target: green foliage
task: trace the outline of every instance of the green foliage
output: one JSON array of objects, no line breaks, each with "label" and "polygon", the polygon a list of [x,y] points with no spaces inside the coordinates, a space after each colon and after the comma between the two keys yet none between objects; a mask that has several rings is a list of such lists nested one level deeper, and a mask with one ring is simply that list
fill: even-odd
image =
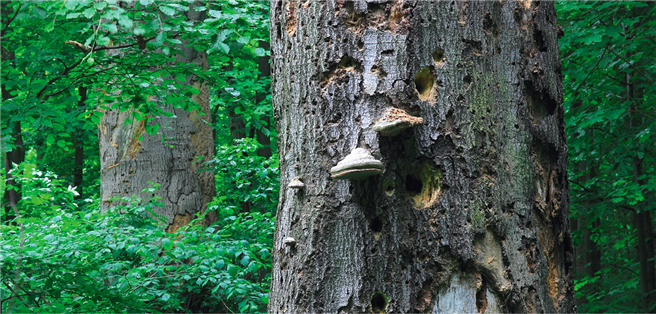
[{"label": "green foliage", "polygon": [[279,192],[279,181],[278,158],[276,154],[269,158],[259,156],[255,153],[259,145],[254,139],[246,138],[236,140],[234,145],[223,145],[218,148],[216,157],[207,163],[211,170],[215,172],[217,187],[219,195],[210,206],[224,208],[224,212],[220,215],[233,215],[238,206],[243,203],[248,203],[252,212],[275,214]]},{"label": "green foliage", "polygon": [[[255,155],[256,141],[248,139],[231,144],[227,113],[239,114],[247,128],[275,137],[267,121],[271,121],[270,79],[259,74],[258,61],[268,55],[268,2],[240,0],[208,2],[200,6],[192,1],[172,1],[69,0],[65,1],[3,1],[0,27],[3,47],[2,70],[3,92],[1,142],[3,152],[15,149],[14,126],[20,121],[28,159],[11,171],[22,187],[23,196],[18,205],[20,217],[1,227],[5,236],[0,243],[3,258],[1,295],[3,312],[261,312],[266,310],[270,277],[273,222],[278,193],[277,154],[268,159]],[[97,126],[109,109],[130,110],[131,118],[125,123],[146,120],[146,132],[155,133],[162,127],[154,123],[159,115],[173,116],[173,108],[198,109],[189,97],[200,92],[188,84],[192,76],[208,84],[213,91],[212,108],[218,123],[220,150],[211,165],[217,173],[218,196],[209,208],[219,213],[220,221],[209,228],[200,227],[201,216],[193,225],[181,228],[175,234],[165,234],[153,211],[157,203],[124,198],[123,205],[102,213],[98,211],[99,173]],[[74,202],[75,190],[71,171],[75,147],[84,147],[84,202]],[[209,69],[180,62],[177,58],[187,46],[209,53]],[[206,14],[205,20],[193,24],[185,15],[194,13]],[[245,202],[251,205],[252,213],[236,213],[235,209]]]},{"label": "green foliage", "polygon": [[[656,108],[655,62],[656,8],[651,2],[636,2],[561,1],[557,3],[559,21],[566,34],[559,42],[562,56],[565,96],[565,109],[568,135],[571,189],[571,218],[575,227],[574,236],[579,266],[576,283],[577,296],[582,300],[580,312],[633,312],[650,311],[642,307],[643,295],[638,284],[640,272],[636,219],[640,213],[649,212],[653,220],[656,200]],[[599,270],[594,270],[595,259],[601,266]],[[597,258],[591,255],[595,250],[601,255]]]},{"label": "green foliage", "polygon": [[0,243],[0,253],[3,257],[1,298],[3,312],[157,312],[261,312],[266,310],[270,277],[273,222],[270,215],[254,213],[228,217],[214,226],[206,228],[196,224],[183,228],[172,234],[167,234],[154,218],[153,208],[159,204],[124,198],[122,206],[113,208],[104,213],[91,209],[78,213],[70,213],[59,207],[41,219],[26,220],[23,229],[13,225],[0,227],[5,236]]},{"label": "green foliage", "polygon": [[212,107],[215,113],[215,128],[222,131],[217,135],[217,145],[229,144],[232,140],[229,124],[231,119],[237,119],[243,122],[243,126],[233,126],[232,132],[242,132],[247,137],[253,137],[251,130],[258,130],[267,136],[275,138],[275,130],[268,121],[272,121],[271,98],[269,90],[270,78],[260,73],[259,66],[260,60],[271,53],[263,47],[268,47],[269,35],[269,4],[265,2],[245,0],[224,1],[212,2],[208,13],[210,17],[205,22],[204,26],[211,30],[220,30],[210,37],[212,47],[208,49],[210,69],[213,74],[213,89],[217,92],[212,94]]},{"label": "green foliage", "polygon": [[[78,206],[74,201],[74,197],[79,195],[73,186],[68,185],[54,173],[41,171],[34,168],[34,164],[24,162],[14,167],[10,172],[14,180],[21,186],[24,192],[21,199],[18,204],[22,220],[35,221],[51,216],[60,210],[71,212],[77,211]],[[5,212],[3,211],[2,221],[6,221]],[[7,189],[17,189],[17,187],[9,185]]]}]

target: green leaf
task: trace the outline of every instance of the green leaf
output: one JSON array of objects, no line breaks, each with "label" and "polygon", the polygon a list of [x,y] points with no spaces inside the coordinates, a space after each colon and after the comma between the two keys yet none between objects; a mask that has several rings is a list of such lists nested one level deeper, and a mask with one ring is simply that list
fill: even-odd
[{"label": "green leaf", "polygon": [[76,7],[78,3],[78,1],[72,0],[65,0],[65,7],[69,10],[74,10]]},{"label": "green leaf", "polygon": [[228,45],[224,43],[218,43],[219,50],[223,52],[225,54],[229,54],[230,49]]},{"label": "green leaf", "polygon": [[159,129],[160,125],[159,124],[151,125],[146,124],[145,127],[146,132],[151,135],[152,135],[156,134]]},{"label": "green leaf", "polygon": [[97,44],[101,46],[108,46],[111,42],[110,38],[103,36],[99,36],[99,38],[97,40]]},{"label": "green leaf", "polygon": [[106,29],[111,33],[113,34],[117,32],[118,30],[116,25],[112,23],[101,23],[102,27]]},{"label": "green leaf", "polygon": [[50,145],[54,143],[55,141],[55,139],[53,135],[52,134],[48,134],[46,138],[46,141],[48,145]]},{"label": "green leaf", "polygon": [[107,2],[103,1],[98,1],[100,2],[95,2],[94,4],[94,8],[98,10],[102,10],[107,6]]},{"label": "green leaf", "polygon": [[172,16],[175,15],[176,11],[174,8],[167,6],[160,6],[159,9],[161,12],[168,16]]},{"label": "green leaf", "polygon": [[133,26],[133,21],[131,20],[127,14],[121,14],[118,19],[118,24],[127,29],[131,29]]},{"label": "green leaf", "polygon": [[239,270],[238,269],[235,265],[231,264],[229,264],[227,268],[228,273],[233,277],[237,274]]},{"label": "green leaf", "polygon": [[260,57],[265,55],[266,53],[265,49],[261,48],[256,48],[255,51],[254,51],[256,55]]},{"label": "green leaf", "polygon": [[170,240],[171,239],[165,238],[162,239],[162,244],[165,249],[170,250],[172,248],[172,244]]},{"label": "green leaf", "polygon": [[47,15],[46,11],[43,9],[37,6],[34,6],[33,11],[34,16],[35,16],[39,19],[44,19]]},{"label": "green leaf", "polygon": [[216,18],[221,18],[221,12],[219,11],[213,10],[209,10],[209,15]]},{"label": "green leaf", "polygon": [[601,42],[602,36],[602,34],[592,34],[588,36],[582,38],[583,43],[587,45],[589,45],[592,43],[597,42]]},{"label": "green leaf", "polygon": [[85,17],[90,19],[91,18],[95,15],[96,11],[94,8],[87,8],[83,13],[83,14]]},{"label": "green leaf", "polygon": [[58,146],[62,148],[65,148],[66,146],[66,142],[63,140],[58,140],[57,143]]}]

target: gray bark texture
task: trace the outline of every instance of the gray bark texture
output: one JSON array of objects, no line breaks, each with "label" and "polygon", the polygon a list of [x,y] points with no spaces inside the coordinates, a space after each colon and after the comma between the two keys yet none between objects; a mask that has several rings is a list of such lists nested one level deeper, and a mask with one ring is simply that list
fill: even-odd
[{"label": "gray bark texture", "polygon": [[[164,111],[173,112],[178,118],[157,117],[149,123],[160,125],[159,131],[153,135],[146,134],[144,120],[130,124],[123,123],[132,114],[131,109],[120,113],[118,109],[106,111],[99,125],[99,134],[101,161],[101,200],[103,209],[116,204],[110,198],[137,195],[148,200],[152,195],[140,192],[152,185],[148,181],[163,185],[153,194],[162,197],[163,207],[156,208],[155,212],[167,218],[169,224],[167,231],[172,232],[189,223],[196,213],[204,212],[215,194],[214,172],[199,172],[198,156],[209,161],[215,154],[208,86],[199,82],[196,78],[188,77],[187,83],[199,89],[200,93],[192,98],[202,109],[203,115],[199,115],[197,110],[190,112],[165,104]],[[206,54],[187,46],[184,42],[179,46],[182,54],[177,57],[177,62],[191,62],[207,70],[208,66]],[[205,13],[191,10],[186,13],[191,21],[204,19]],[[216,220],[215,215],[207,215],[206,224]],[[138,139],[143,135],[143,140]]]},{"label": "gray bark texture", "polygon": [[[271,3],[272,86],[274,115],[277,124],[282,188],[276,221],[272,282],[269,313],[314,313],[576,312],[573,288],[573,250],[568,217],[567,149],[562,104],[563,96],[554,2],[512,1],[312,1],[278,0]],[[365,148],[385,166],[381,174],[360,181],[331,179],[330,169],[356,148]],[[400,108],[424,122],[395,136],[382,136],[372,129],[388,108]],[[297,176],[305,183],[302,189],[285,188]]]}]

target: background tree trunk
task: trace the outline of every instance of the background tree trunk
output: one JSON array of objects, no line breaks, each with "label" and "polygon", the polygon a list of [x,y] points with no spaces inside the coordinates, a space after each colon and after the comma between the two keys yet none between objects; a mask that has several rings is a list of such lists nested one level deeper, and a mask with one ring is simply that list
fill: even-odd
[{"label": "background tree trunk", "polygon": [[[83,198],[83,191],[85,187],[83,186],[84,152],[84,137],[85,133],[84,128],[80,127],[76,129],[76,135],[74,141],[74,158],[73,181],[75,187],[77,187],[76,191],[80,194],[74,198],[78,200]],[[78,92],[80,99],[78,102],[78,107],[84,107],[87,99],[87,87],[81,84],[78,87]]]},{"label": "background tree trunk", "polygon": [[[5,219],[9,220],[14,218],[14,214],[17,210],[17,205],[23,196],[20,190],[21,186],[15,182],[9,172],[12,168],[14,164],[19,164],[25,161],[25,148],[23,145],[23,133],[21,129],[21,122],[18,120],[11,123],[8,127],[12,130],[12,134],[14,149],[5,153],[3,159],[6,177],[6,187],[3,194],[4,201],[3,202],[5,210]],[[11,48],[6,46],[2,39],[7,33],[11,32],[10,24],[14,13],[13,8],[5,1],[0,2],[0,19],[3,30],[0,34],[0,61],[10,61],[16,59],[14,52]],[[0,88],[3,103],[13,98],[9,89],[4,84]],[[17,187],[17,189],[8,189],[9,186]]]},{"label": "background tree trunk", "polygon": [[[557,41],[556,17],[553,3],[522,1],[515,2],[343,1],[277,1],[271,2],[273,97],[274,116],[277,122],[282,186],[276,224],[273,271],[269,307],[270,313],[321,312],[335,313],[380,312],[574,312],[575,308],[572,277],[574,258],[568,218],[567,150],[562,105],[563,97]],[[332,179],[328,170],[357,147],[368,149],[384,166],[383,174],[360,181]],[[392,137],[382,137],[371,128],[387,108],[399,108],[424,119],[424,124]],[[295,176],[301,176],[306,188],[300,190],[284,188]]]},{"label": "background tree trunk", "polygon": [[[172,232],[189,223],[195,214],[204,211],[215,194],[214,181],[214,172],[199,172],[198,156],[207,161],[215,155],[211,113],[209,105],[209,87],[205,84],[201,84],[194,78],[188,78],[187,83],[199,89],[200,93],[192,98],[202,109],[204,116],[195,111],[189,112],[182,109],[174,109],[168,104],[164,111],[173,112],[178,118],[158,117],[150,123],[161,125],[158,134],[150,135],[145,132],[145,120],[124,125],[124,120],[130,116],[131,110],[120,112],[116,110],[107,111],[99,124],[99,132],[101,163],[101,194],[102,208],[105,209],[112,205],[110,198],[137,195],[147,198],[151,195],[139,193],[144,189],[150,187],[149,181],[163,185],[154,194],[160,196],[164,206],[157,212],[167,218],[169,223],[168,231]],[[184,47],[188,43],[184,42],[179,46],[183,55],[177,56],[177,62],[192,62],[207,71],[207,55],[190,47]],[[189,10],[186,14],[190,21],[199,21],[205,18],[206,13]],[[216,220],[215,214],[207,216],[207,223]],[[143,140],[138,139],[143,135]]]},{"label": "background tree trunk", "polygon": [[[268,158],[272,155],[271,141],[269,136],[260,130],[256,130],[256,138],[258,142],[263,146],[257,149],[257,155]],[[258,57],[258,69],[260,73],[257,78],[267,77],[271,77],[270,56],[265,55]],[[265,128],[271,128],[271,122],[268,115],[263,115],[261,118]],[[266,93],[257,95],[255,103],[257,105],[261,102],[265,100],[266,96],[270,94],[270,90]],[[269,51],[270,45],[268,41],[260,40],[259,43],[259,47]]]}]

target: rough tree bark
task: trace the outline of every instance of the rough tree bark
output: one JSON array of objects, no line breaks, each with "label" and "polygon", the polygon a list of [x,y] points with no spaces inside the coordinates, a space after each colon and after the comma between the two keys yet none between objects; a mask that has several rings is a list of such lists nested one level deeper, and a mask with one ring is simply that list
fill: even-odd
[{"label": "rough tree bark", "polygon": [[[192,97],[206,115],[201,115],[196,111],[188,112],[180,108],[174,109],[168,104],[164,111],[173,112],[178,118],[157,117],[152,123],[161,125],[158,134],[150,135],[145,132],[144,120],[130,124],[124,124],[125,119],[131,115],[131,110],[120,112],[116,110],[106,111],[99,126],[99,134],[101,161],[101,194],[102,208],[105,209],[112,205],[110,198],[137,195],[147,198],[151,195],[139,193],[144,189],[150,187],[149,181],[163,185],[154,194],[162,197],[163,207],[157,209],[157,213],[167,218],[169,224],[167,231],[172,232],[189,223],[197,212],[204,212],[215,193],[213,172],[199,172],[198,157],[208,160],[215,155],[208,86],[191,77],[186,82],[199,89],[200,93]],[[207,55],[187,46],[184,41],[179,47],[183,53],[177,57],[177,62],[191,62],[207,70]],[[204,11],[199,12],[190,9],[186,14],[190,21],[202,21],[206,15]],[[207,223],[216,219],[215,215],[207,215]],[[143,135],[143,140],[138,139]]]},{"label": "rough tree bark", "polygon": [[[325,312],[329,313],[386,312],[575,312],[573,288],[573,251],[568,218],[567,152],[562,103],[563,97],[554,2],[512,1],[363,1],[275,1],[271,3],[272,85],[274,114],[277,124],[282,188],[276,222],[272,283],[269,306],[270,313]],[[361,181],[332,179],[329,170],[357,147],[366,149],[385,165],[382,174]],[[398,108],[423,119],[423,124],[390,137],[378,134],[372,128],[388,108]],[[285,188],[294,177],[301,177],[304,189]]]}]

